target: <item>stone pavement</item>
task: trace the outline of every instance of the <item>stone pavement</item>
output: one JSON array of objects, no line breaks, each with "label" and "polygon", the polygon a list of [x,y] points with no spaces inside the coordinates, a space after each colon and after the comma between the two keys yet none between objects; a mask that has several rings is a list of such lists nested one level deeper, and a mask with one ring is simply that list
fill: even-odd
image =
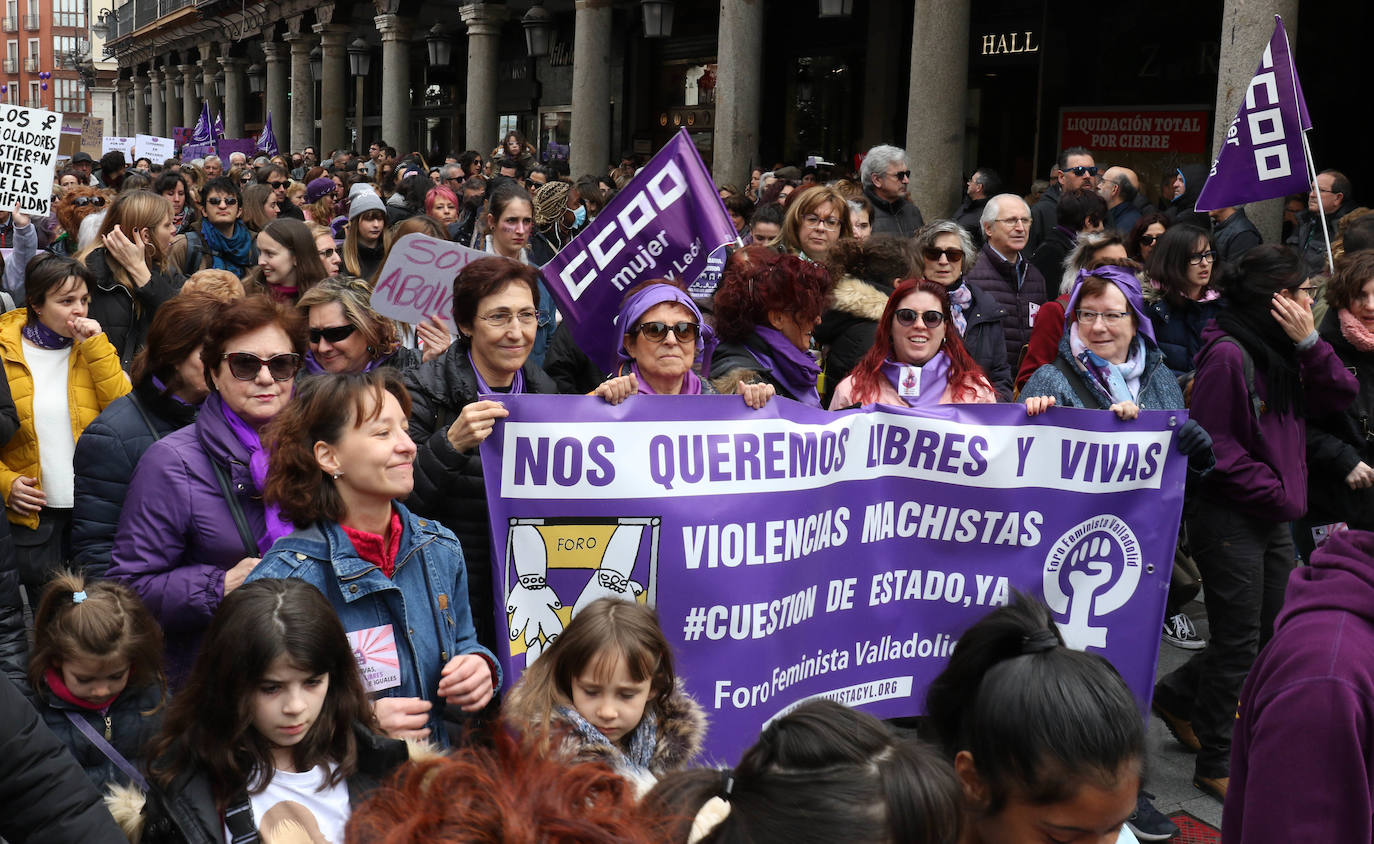
[{"label": "stone pavement", "polygon": [[[1152,715],[1148,724],[1147,743],[1149,754],[1146,789],[1155,795],[1154,805],[1167,816],[1183,810],[1211,825],[1220,829],[1222,806],[1218,801],[1196,789],[1192,784],[1194,756],[1186,751],[1169,733],[1160,719]],[[1156,677],[1163,676],[1183,664],[1196,651],[1186,651],[1162,642]],[[1206,640],[1209,632],[1202,603],[1197,599],[1184,608],[1193,621],[1199,634]]]}]

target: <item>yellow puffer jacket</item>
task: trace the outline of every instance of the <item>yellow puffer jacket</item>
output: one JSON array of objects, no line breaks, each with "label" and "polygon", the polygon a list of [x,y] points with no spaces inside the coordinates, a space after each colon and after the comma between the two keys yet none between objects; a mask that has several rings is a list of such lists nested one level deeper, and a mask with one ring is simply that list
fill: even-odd
[{"label": "yellow puffer jacket", "polygon": [[[0,316],[0,356],[20,420],[20,429],[0,451],[0,493],[8,504],[10,490],[15,479],[22,476],[41,477],[38,439],[33,420],[33,380],[23,354],[21,330],[27,320],[26,311],[22,306]],[[102,332],[76,345],[69,360],[68,391],[73,437],[77,438],[105,407],[131,390],[130,382],[121,368],[117,351]],[[34,529],[38,526],[38,515],[22,515],[7,507],[6,514],[11,522]]]}]

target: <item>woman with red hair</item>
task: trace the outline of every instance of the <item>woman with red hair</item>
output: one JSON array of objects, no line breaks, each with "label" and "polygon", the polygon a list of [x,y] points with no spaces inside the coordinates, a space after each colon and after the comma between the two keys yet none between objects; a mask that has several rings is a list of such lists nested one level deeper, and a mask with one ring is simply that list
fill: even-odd
[{"label": "woman with red hair", "polygon": [[894,289],[878,323],[874,345],[836,389],[830,404],[832,411],[867,402],[909,407],[925,407],[950,403],[995,403],[996,395],[983,371],[967,351],[954,325],[948,295],[943,285],[927,280],[906,279]]}]

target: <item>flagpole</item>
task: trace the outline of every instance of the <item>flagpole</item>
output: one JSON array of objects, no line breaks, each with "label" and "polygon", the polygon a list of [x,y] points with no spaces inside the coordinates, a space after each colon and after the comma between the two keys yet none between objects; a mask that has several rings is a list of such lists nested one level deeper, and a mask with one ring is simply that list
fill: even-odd
[{"label": "flagpole", "polygon": [[1307,130],[1302,130],[1301,137],[1311,184],[1311,190],[1317,192],[1316,200],[1317,206],[1316,214],[1320,221],[1323,234],[1328,262],[1329,271],[1334,275],[1334,258],[1321,196],[1314,163],[1307,137]]}]

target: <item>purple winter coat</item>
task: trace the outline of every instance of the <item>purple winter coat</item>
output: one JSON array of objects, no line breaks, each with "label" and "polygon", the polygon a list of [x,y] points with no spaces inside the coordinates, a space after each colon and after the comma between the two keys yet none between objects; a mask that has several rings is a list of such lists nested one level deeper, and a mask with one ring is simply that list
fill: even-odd
[{"label": "purple winter coat", "polygon": [[201,637],[223,597],[225,572],[248,555],[211,465],[212,460],[225,469],[253,536],[265,533],[265,511],[250,474],[247,451],[238,440],[225,417],[220,396],[214,392],[206,400],[196,421],[154,443],[139,461],[128,490],[114,542],[108,576],[133,588],[161,624],[165,634],[168,676],[176,685],[185,677],[198,650]]},{"label": "purple winter coat", "polygon": [[[1307,508],[1306,420],[1289,412],[1281,414],[1265,409],[1257,427],[1245,376],[1241,347],[1233,343],[1221,342],[1205,347],[1225,332],[1213,321],[1203,331],[1204,352],[1197,357],[1191,414],[1212,438],[1217,464],[1202,482],[1201,494],[1250,516],[1282,523],[1302,517]],[[1358,383],[1325,340],[1319,339],[1315,345],[1296,354],[1308,416],[1316,418],[1344,411],[1358,394]],[[1262,401],[1268,398],[1268,384],[1263,372],[1256,366],[1254,371],[1256,396]]]}]

